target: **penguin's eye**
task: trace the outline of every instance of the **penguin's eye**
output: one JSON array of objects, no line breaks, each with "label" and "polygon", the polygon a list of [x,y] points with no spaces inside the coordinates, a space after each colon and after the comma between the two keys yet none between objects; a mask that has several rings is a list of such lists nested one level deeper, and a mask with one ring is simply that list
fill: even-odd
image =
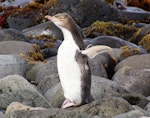
[{"label": "penguin's eye", "polygon": [[64,17],[60,15],[56,15],[55,17],[61,20],[65,19],[64,18]]}]

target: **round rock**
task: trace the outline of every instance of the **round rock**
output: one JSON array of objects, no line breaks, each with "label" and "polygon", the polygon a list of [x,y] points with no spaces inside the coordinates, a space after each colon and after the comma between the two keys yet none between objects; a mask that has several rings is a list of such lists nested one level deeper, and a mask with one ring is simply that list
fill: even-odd
[{"label": "round rock", "polygon": [[10,55],[0,55],[0,71],[1,69],[0,74],[0,78],[2,78],[8,75],[18,74],[19,75],[25,76],[26,70],[30,68],[30,65],[26,62],[28,61],[25,61],[22,57],[18,56]]},{"label": "round rock", "polygon": [[49,108],[51,109],[39,110],[31,110],[33,111],[25,110],[20,110],[16,111],[6,114],[6,117],[8,118],[12,117],[15,118],[19,118],[23,117],[28,118],[73,118],[71,117],[76,118],[98,118],[100,117],[88,115],[84,113],[78,113],[71,111],[59,109],[53,108]]},{"label": "round rock", "polygon": [[[102,98],[105,96],[107,97],[114,96],[119,96],[118,90],[119,91],[120,91],[120,87],[114,82],[110,80],[100,77],[94,76],[92,76],[92,82],[91,89],[91,93],[95,100]],[[48,90],[45,94],[45,96],[51,104],[54,107],[58,107],[59,107],[59,109],[62,104],[65,98],[64,97],[62,88],[60,83],[58,83],[58,84],[49,89]]]},{"label": "round rock", "polygon": [[16,55],[23,54],[28,54],[30,50],[31,51],[35,51],[35,49],[32,44],[26,42],[20,41],[1,41],[0,44],[0,54],[6,54],[4,55],[11,54],[9,55],[16,54]]},{"label": "round rock", "polygon": [[117,71],[113,77],[113,80],[116,82],[123,88],[129,92],[133,93],[137,93],[141,94],[145,96],[150,96],[150,80],[149,76],[150,68],[149,70],[147,69],[143,69],[139,70],[123,67],[121,69]]},{"label": "round rock", "polygon": [[97,115],[103,118],[108,118],[106,117],[111,118],[113,116],[125,113],[131,110],[132,110],[132,108],[130,104],[125,100],[121,98],[117,97],[110,97],[106,98],[100,99],[96,101],[94,101],[90,103],[74,109],[73,111],[75,111],[79,113],[84,113],[91,114],[94,115],[92,116]]},{"label": "round rock", "polygon": [[130,66],[136,69],[150,69],[150,63],[149,58],[150,60],[150,54],[143,54],[141,55],[137,55],[131,56],[125,59],[116,65],[118,66],[115,67],[115,71],[117,71],[124,66]]},{"label": "round rock", "polygon": [[33,85],[29,83],[26,79],[19,75],[10,75],[5,77],[1,79],[0,80],[0,93],[1,91],[0,98],[0,109],[6,109],[9,104],[15,101],[17,101],[23,103],[24,105],[28,105],[34,107],[39,107],[50,108],[51,106],[49,102],[41,95]]}]

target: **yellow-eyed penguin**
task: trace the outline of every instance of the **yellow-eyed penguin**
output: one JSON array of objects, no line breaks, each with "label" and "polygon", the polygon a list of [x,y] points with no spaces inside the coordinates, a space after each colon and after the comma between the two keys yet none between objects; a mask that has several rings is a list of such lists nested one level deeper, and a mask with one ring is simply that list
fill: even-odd
[{"label": "yellow-eyed penguin", "polygon": [[[62,108],[65,108],[73,106],[80,106],[78,105],[89,103],[92,99],[90,89],[91,91],[91,73],[90,68],[88,62],[88,56],[91,56],[91,57],[96,54],[93,53],[98,50],[99,51],[110,50],[111,48],[107,46],[100,46],[96,47],[96,49],[92,47],[86,50],[84,50],[84,45],[81,33],[72,17],[69,14],[65,13],[60,13],[53,16],[46,15],[45,18],[49,19],[50,20],[59,28],[60,28],[63,33],[64,39],[58,50],[57,57],[57,64],[58,72],[60,80],[64,93],[64,95],[66,99],[62,104]],[[90,51],[90,55],[86,54],[89,53]]]}]

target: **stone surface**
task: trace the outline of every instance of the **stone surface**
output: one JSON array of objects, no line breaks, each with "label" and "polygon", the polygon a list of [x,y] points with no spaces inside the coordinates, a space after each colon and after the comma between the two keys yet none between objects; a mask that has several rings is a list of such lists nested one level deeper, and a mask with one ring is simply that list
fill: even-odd
[{"label": "stone surface", "polygon": [[132,110],[132,108],[130,104],[125,100],[121,98],[115,97],[107,97],[109,98],[105,98],[94,101],[90,103],[74,109],[74,111],[78,112],[79,113],[85,113],[90,114],[94,116],[95,115],[97,115],[103,118],[111,118],[113,116],[125,113],[131,110]]},{"label": "stone surface", "polygon": [[6,114],[6,117],[9,118],[9,117],[14,118],[21,118],[23,115],[23,118],[73,118],[71,117],[76,118],[100,118],[96,116],[92,116],[82,113],[76,113],[72,111],[69,111],[60,109],[50,108],[51,109],[41,110],[34,110],[30,111],[26,110],[19,111],[15,111],[11,113]]},{"label": "stone surface", "polygon": [[47,90],[58,83],[59,82],[59,78],[58,73],[52,73],[54,74],[49,74],[44,76],[44,79],[43,77],[37,86],[38,89],[40,89],[41,93],[44,95]]},{"label": "stone surface", "polygon": [[[11,28],[6,29],[2,30],[7,34],[11,36],[11,40],[14,41],[29,41],[29,40],[21,31]],[[10,39],[9,38],[9,40],[10,40]]]},{"label": "stone surface", "polygon": [[[150,83],[149,74],[150,70],[148,69],[134,69],[130,67],[122,67],[121,69],[117,71],[113,77],[113,80],[116,82],[123,88],[129,92],[133,93],[137,93],[141,94],[145,96],[149,96],[150,94]],[[134,60],[133,64],[135,62]],[[143,65],[146,66],[148,65]],[[131,64],[130,66],[132,66]]]},{"label": "stone surface", "polygon": [[0,41],[5,41],[12,40],[12,39],[11,35],[10,35],[2,30],[0,30]]},{"label": "stone surface", "polygon": [[10,75],[5,77],[1,79],[0,80],[0,109],[4,109],[5,110],[9,104],[15,101],[21,102],[22,103],[26,105],[28,105],[34,107],[40,107],[49,108],[50,106],[49,102],[41,95],[33,85],[29,83],[26,79],[19,75]]},{"label": "stone surface", "polygon": [[7,19],[8,26],[11,28],[13,28],[21,31],[22,30],[30,26],[33,21],[32,19],[28,17],[26,18],[20,18],[19,16],[23,15],[21,14],[20,14],[16,12],[16,13],[9,15],[9,17]]},{"label": "stone surface", "polygon": [[150,64],[149,57],[150,59],[150,54],[144,54],[142,55],[136,55],[129,57],[125,59],[116,65],[118,66],[115,67],[115,71],[117,71],[124,66],[130,66],[136,69],[150,69]]},{"label": "stone surface", "polygon": [[47,90],[47,91],[44,96],[45,96],[45,97],[51,104],[54,108],[61,108],[61,106],[64,100],[65,100],[63,91],[62,87],[60,83],[57,84],[51,88]]},{"label": "stone surface", "polygon": [[51,35],[57,39],[58,40],[63,40],[63,35],[59,28],[56,27],[52,22],[48,21],[49,22],[42,23],[38,25],[32,27],[22,30],[22,33],[26,36],[31,36],[32,34],[33,38],[35,36],[45,35],[43,34],[47,35],[45,34]]},{"label": "stone surface", "polygon": [[43,80],[44,76],[50,75],[54,73],[58,73],[57,69],[57,65],[56,60],[57,62],[56,56],[52,57],[47,59],[48,62],[44,63],[37,63],[30,69],[26,72],[26,78],[27,76],[28,80],[33,81],[35,81],[39,83],[41,80],[42,78]]},{"label": "stone surface", "polygon": [[38,63],[36,64],[30,69],[26,72],[26,77],[28,80],[36,83],[38,88],[41,92],[44,95],[46,91],[54,85],[55,85],[59,82],[59,78],[57,69],[56,56],[54,57],[52,57],[47,60],[49,62],[43,63]]},{"label": "stone surface", "polygon": [[17,74],[24,76],[25,76],[25,74],[26,70],[30,68],[30,65],[26,62],[28,61],[25,61],[22,57],[18,56],[10,55],[0,55],[0,71],[1,69],[0,74],[0,78],[2,78],[8,75]]},{"label": "stone surface", "polygon": [[0,112],[0,118],[6,118],[3,112]]},{"label": "stone surface", "polygon": [[23,33],[15,29],[9,28],[11,29],[0,30],[0,41],[28,41],[28,38],[24,35],[23,34]]},{"label": "stone surface", "polygon": [[89,63],[91,71],[91,74],[96,76],[105,77],[103,78],[108,78],[110,79],[114,73],[115,60],[110,56],[112,55],[108,55],[110,54],[103,52],[105,53],[100,53],[98,54],[94,57],[89,59]]},{"label": "stone surface", "polygon": [[145,115],[145,114],[141,112],[138,110],[134,110],[120,115],[117,115],[111,118],[138,118]]},{"label": "stone surface", "polygon": [[[110,80],[100,77],[94,76],[92,76],[92,82],[91,89],[91,93],[95,100],[97,100],[104,97],[104,96],[106,97],[115,96],[119,96],[119,93],[118,93],[120,90],[119,86],[114,82]],[[51,88],[46,92],[45,96],[54,108],[55,107],[60,107],[62,104],[64,100],[64,97],[62,88],[60,83],[57,84],[57,85]]]},{"label": "stone surface", "polygon": [[10,55],[15,54],[17,55],[22,54],[29,54],[29,51],[35,51],[35,49],[32,44],[26,42],[20,41],[1,41],[0,44],[0,54],[2,54],[9,55],[10,53]]},{"label": "stone surface", "polygon": [[133,93],[135,94],[131,93],[125,93],[127,94],[123,94],[122,97],[123,98],[128,101],[131,105],[135,105],[140,107],[144,109],[148,103],[149,102],[148,98],[147,100],[145,96],[144,98],[144,96],[140,94],[137,94]]},{"label": "stone surface", "polygon": [[99,36],[91,40],[91,44],[94,45],[106,45],[112,48],[120,48],[124,46],[128,46],[132,49],[136,48],[137,50],[138,48],[139,52],[143,53],[147,53],[145,52],[147,51],[137,45],[128,41],[122,39],[114,36]]},{"label": "stone surface", "polygon": [[[81,0],[83,1],[78,0],[74,1],[67,0],[65,1],[59,0],[55,2],[54,1],[51,5],[48,10],[50,11],[49,14],[54,14],[62,12],[66,12],[70,14],[81,27],[86,27],[90,25],[92,23],[97,20],[106,21],[117,21],[121,22],[131,20],[140,21],[140,20],[148,18],[150,14],[149,12],[142,12],[131,10],[133,11],[122,9],[124,10],[119,9],[115,9],[115,7],[110,4],[109,4],[103,0]],[[106,11],[108,12],[105,12]]]},{"label": "stone surface", "polygon": [[132,105],[132,108],[135,110],[137,110],[145,114],[146,116],[147,114],[146,110],[145,110],[138,106],[134,105]]},{"label": "stone surface", "polygon": [[117,83],[114,82],[108,79],[100,77],[94,76],[92,76],[92,77],[91,92],[94,98],[97,100],[104,97],[104,96],[108,96],[106,97],[111,96],[117,96],[120,94],[118,93],[120,90],[120,88]]},{"label": "stone surface", "polygon": [[18,102],[12,102],[7,108],[5,114],[7,114],[14,111],[23,110],[29,110],[27,111],[36,110],[43,110],[46,108],[38,107],[33,107],[27,106]]},{"label": "stone surface", "polygon": [[150,117],[150,102],[149,102],[146,107],[147,112]]}]

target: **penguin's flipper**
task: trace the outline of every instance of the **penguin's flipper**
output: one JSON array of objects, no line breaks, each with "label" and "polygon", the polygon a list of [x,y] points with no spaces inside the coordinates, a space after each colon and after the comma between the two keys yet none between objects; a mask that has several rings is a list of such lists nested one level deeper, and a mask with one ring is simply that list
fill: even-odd
[{"label": "penguin's flipper", "polygon": [[84,54],[88,56],[88,58],[94,58],[97,54],[105,52],[112,50],[112,48],[108,46],[102,45],[96,45],[98,46],[93,46],[84,50],[82,50],[82,54]]}]

